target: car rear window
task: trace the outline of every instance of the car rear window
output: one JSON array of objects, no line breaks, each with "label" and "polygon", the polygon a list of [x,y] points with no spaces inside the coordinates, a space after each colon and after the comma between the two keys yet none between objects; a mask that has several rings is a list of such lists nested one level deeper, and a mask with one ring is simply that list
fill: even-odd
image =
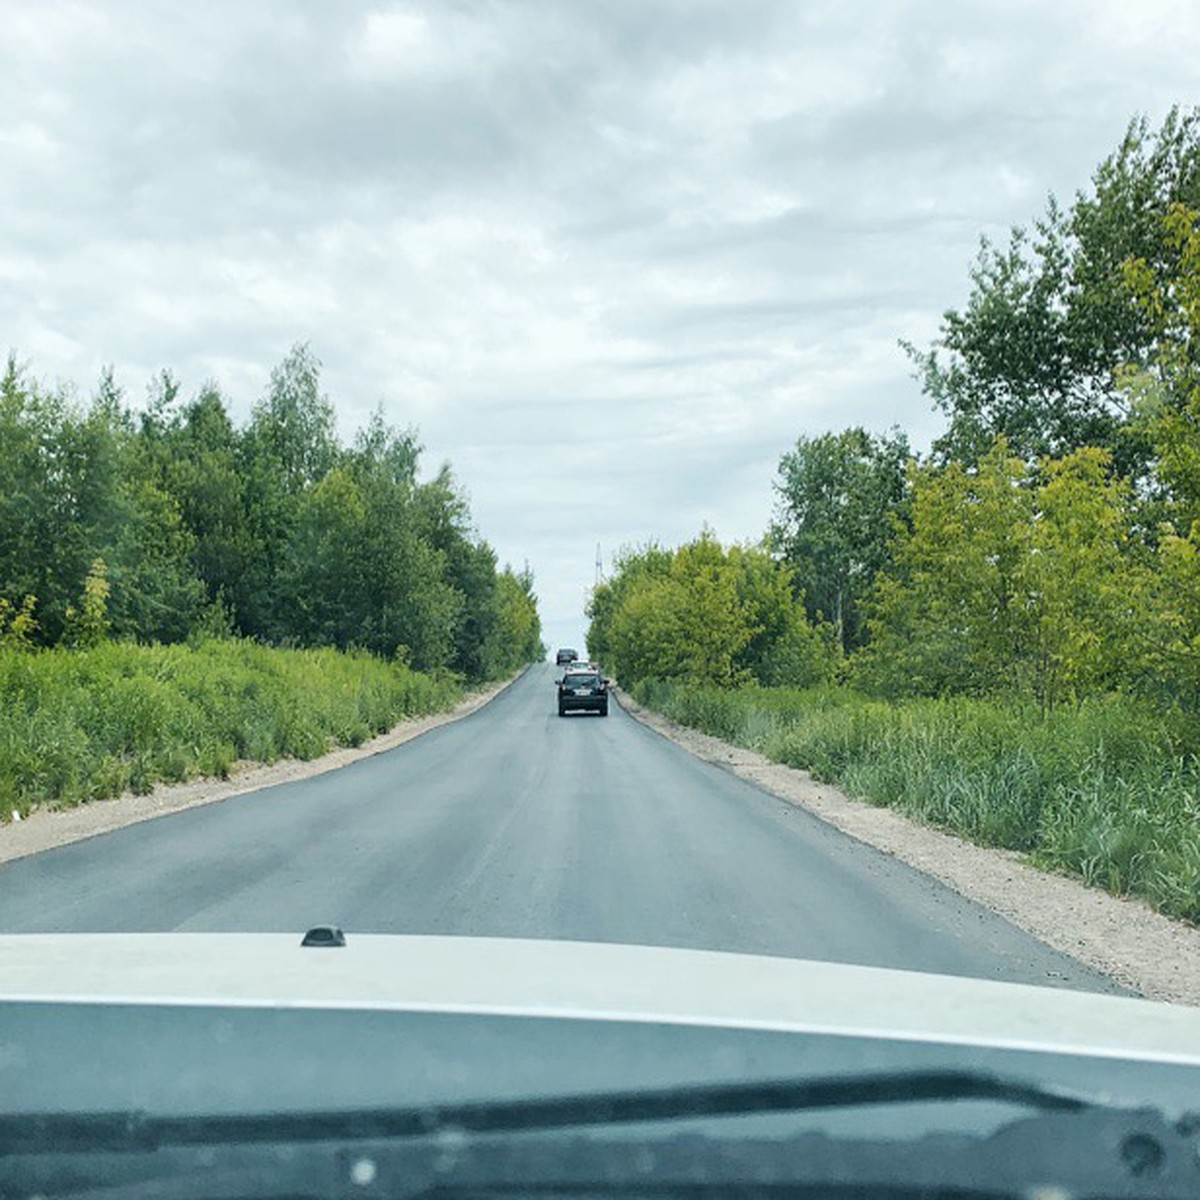
[{"label": "car rear window", "polygon": [[564,685],[570,687],[582,687],[586,686],[595,687],[599,685],[600,681],[599,675],[595,673],[567,673],[564,677]]}]

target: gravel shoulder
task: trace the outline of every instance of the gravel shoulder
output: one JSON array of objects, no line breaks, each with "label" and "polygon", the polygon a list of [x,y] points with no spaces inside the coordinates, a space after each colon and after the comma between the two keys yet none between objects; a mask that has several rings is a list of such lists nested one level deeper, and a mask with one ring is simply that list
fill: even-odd
[{"label": "gravel shoulder", "polygon": [[934,828],[918,825],[895,811],[856,800],[800,770],[772,762],[761,755],[682,726],[640,706],[625,693],[614,689],[620,704],[631,716],[701,759],[729,771],[781,799],[804,808],[841,831],[941,881],[965,897],[996,912],[1046,944],[1107,975],[1147,998],[1200,1006],[1200,929],[1157,913],[1141,900],[1113,896],[1068,877],[1044,872],[1029,865],[1019,853],[981,847]]},{"label": "gravel shoulder", "polygon": [[312,760],[283,759],[271,764],[244,762],[236,764],[228,779],[204,778],[177,784],[160,784],[145,795],[126,794],[63,809],[39,808],[23,820],[0,824],[0,864],[185,809],[280,784],[318,775],[394,748],[440,726],[475,712],[522,676],[523,671],[509,679],[468,694],[452,710],[404,720],[387,732],[353,748],[344,747]]}]

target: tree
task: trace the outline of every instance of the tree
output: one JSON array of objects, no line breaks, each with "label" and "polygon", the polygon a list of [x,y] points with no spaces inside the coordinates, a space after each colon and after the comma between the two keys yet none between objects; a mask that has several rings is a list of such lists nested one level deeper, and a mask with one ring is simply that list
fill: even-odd
[{"label": "tree", "polygon": [[18,607],[0,596],[0,650],[13,650],[28,651],[34,649],[34,639],[38,626],[35,615],[36,599],[33,595],[27,595]]},{"label": "tree", "polygon": [[61,404],[40,395],[26,380],[14,356],[10,355],[0,387],[0,583],[6,603],[18,607],[27,594],[41,597],[43,621],[49,623],[51,639],[59,634],[69,594],[63,591],[62,547],[57,537],[55,489],[48,470],[62,418]]},{"label": "tree", "polygon": [[1018,576],[1027,553],[1034,508],[1025,465],[1000,438],[975,469],[956,462],[910,467],[911,528],[897,525],[892,564],[878,578],[868,606],[870,643],[855,662],[855,678],[873,688],[893,694],[983,693],[1015,684],[1027,618]]},{"label": "tree", "polygon": [[955,463],[913,469],[912,529],[899,529],[892,567],[879,577],[871,604],[871,643],[854,664],[857,679],[887,694],[1016,693],[1032,697],[1044,710],[1120,684],[1136,671],[1135,635],[1146,591],[1146,577],[1127,550],[1129,539],[1129,484],[1113,477],[1108,452],[1092,447],[1031,467],[1010,452],[1001,438],[974,469]]},{"label": "tree", "polygon": [[48,393],[25,379],[11,356],[0,387],[0,588],[10,603],[19,603],[25,595],[37,596],[41,637],[51,645],[63,637],[68,607],[74,605],[95,559],[111,555],[126,516],[121,491],[131,431],[109,371],[90,405],[85,411],[61,391]]},{"label": "tree", "polygon": [[163,440],[162,485],[176,501],[184,524],[193,538],[192,556],[196,575],[204,582],[208,602],[230,606],[236,625],[246,633],[254,631],[250,616],[258,605],[253,589],[260,576],[256,566],[262,543],[255,537],[240,441],[216,384],[206,382],[173,420]]},{"label": "tree", "polygon": [[794,596],[791,572],[760,547],[724,547],[706,530],[701,536],[671,552],[654,545],[620,555],[613,578],[595,590],[589,609],[588,650],[628,684],[651,677],[725,686],[753,680],[774,684],[804,685],[829,677],[831,658],[828,642],[806,621],[803,607]]},{"label": "tree", "polygon": [[640,549],[624,548],[615,558],[611,578],[595,588],[588,602],[586,614],[590,621],[587,637],[587,644],[590,657],[610,666],[621,677],[630,680],[637,677],[617,666],[618,652],[616,625],[617,615],[632,595],[657,580],[665,579],[669,573],[673,553],[652,542]]},{"label": "tree", "polygon": [[358,484],[347,470],[339,468],[329,471],[322,480],[300,498],[288,551],[280,575],[280,589],[286,604],[292,636],[303,643],[341,647],[364,642],[364,626],[372,612],[374,598],[368,590],[371,565],[366,562],[367,507]]},{"label": "tree", "polygon": [[110,590],[107,578],[107,568],[103,559],[98,558],[92,564],[85,579],[78,606],[71,605],[67,607],[63,643],[77,649],[92,649],[105,640],[109,631],[107,607]]},{"label": "tree", "polygon": [[759,630],[739,593],[737,572],[728,555],[712,535],[707,532],[678,549],[671,564],[673,619],[679,640],[678,657],[683,677],[690,682],[729,685],[748,678],[748,673],[740,664],[741,655]]},{"label": "tree", "polygon": [[267,393],[253,410],[250,434],[263,450],[274,458],[282,472],[285,486],[289,492],[296,493],[320,480],[335,465],[340,453],[336,437],[333,406],[320,388],[320,364],[307,344],[297,344],[272,372]]},{"label": "tree", "polygon": [[196,574],[193,560],[195,539],[183,520],[174,498],[150,479],[129,476],[122,480],[119,491],[123,515],[121,526],[109,549],[111,594],[109,612],[112,634],[117,637],[162,642],[184,641],[200,618],[206,600],[204,584]]},{"label": "tree", "polygon": [[590,654],[603,649],[601,659],[627,684],[643,678],[678,679],[696,683],[731,684],[749,676],[736,662],[755,632],[737,593],[737,574],[727,554],[709,532],[670,553],[652,547],[624,556],[617,577],[594,597],[588,640]]},{"label": "tree", "polygon": [[421,538],[442,555],[446,581],[461,597],[459,619],[452,633],[453,651],[451,661],[455,670],[469,678],[478,679],[489,677],[493,670],[485,661],[492,643],[499,602],[496,592],[498,579],[496,555],[487,542],[481,539],[473,527],[467,498],[458,486],[448,464],[444,464],[434,478],[416,489],[413,498],[413,525]]},{"label": "tree", "polygon": [[1096,169],[1090,192],[1079,194],[1066,214],[1052,198],[1031,232],[1015,228],[1005,249],[984,240],[971,274],[972,290],[964,311],[946,311],[940,333],[928,352],[906,346],[927,394],[950,418],[949,429],[934,447],[942,461],[978,462],[998,435],[1005,438],[1013,452],[1030,463],[1041,457],[1060,457],[1086,445],[1108,450],[1119,473],[1140,481],[1150,473],[1150,446],[1130,424],[1130,406],[1118,369],[1146,361],[1158,333],[1131,293],[1122,264],[1137,257],[1170,275],[1173,252],[1161,223],[1172,202],[1200,203],[1200,109],[1183,114],[1176,108],[1155,132],[1142,117],[1131,122],[1119,148]]},{"label": "tree", "polygon": [[795,447],[781,458],[776,483],[776,509],[769,536],[770,543],[789,565],[811,621],[832,623],[839,643],[847,652],[861,645],[867,635],[861,607],[876,575],[888,560],[893,518],[903,513],[906,502],[906,464],[911,454],[906,437],[899,431],[877,438],[858,427],[840,433],[798,438]]},{"label": "tree", "polygon": [[494,618],[490,624],[488,637],[481,651],[484,678],[500,678],[524,664],[540,660],[545,654],[533,585],[533,578],[527,567],[518,574],[507,565],[497,574],[493,596]]},{"label": "tree", "polygon": [[1146,365],[1131,365],[1122,378],[1135,405],[1136,421],[1157,455],[1157,475],[1164,493],[1152,609],[1154,619],[1144,622],[1148,664],[1147,683],[1158,695],[1194,706],[1200,694],[1200,210],[1176,204],[1164,219],[1165,235],[1175,255],[1175,270],[1170,274],[1144,259],[1130,259],[1125,265],[1127,283],[1159,337]]},{"label": "tree", "polygon": [[1128,554],[1130,493],[1127,482],[1113,477],[1108,452],[1086,447],[1060,460],[1044,460],[1039,476],[1028,552],[1018,577],[1030,613],[1032,639],[1026,656],[1027,684],[1043,710],[1116,688],[1136,671],[1135,634],[1146,615],[1147,577],[1140,563]]},{"label": "tree", "polygon": [[[350,457],[350,470],[357,480],[366,506],[366,517],[358,552],[363,565],[362,585],[369,610],[361,643],[381,654],[404,653],[415,667],[455,670],[456,641],[465,603],[449,574],[446,553],[427,532],[415,477],[418,450],[413,435],[385,428],[381,419],[371,425]],[[469,521],[469,512],[463,504],[464,520]]]},{"label": "tree", "polygon": [[338,462],[341,451],[335,433],[333,407],[320,388],[320,364],[306,344],[297,344],[272,372],[266,393],[253,409],[249,426],[238,439],[239,467],[246,520],[242,536],[250,551],[234,599],[238,622],[244,633],[278,641],[296,635],[290,628],[290,614],[282,587],[282,577],[302,494],[317,484]]},{"label": "tree", "polygon": [[1163,220],[1165,234],[1177,260],[1174,271],[1168,276],[1141,257],[1125,263],[1125,279],[1148,323],[1157,331],[1153,352],[1144,364],[1127,364],[1120,377],[1134,403],[1137,425],[1154,449],[1158,479],[1165,485],[1169,506],[1166,516],[1186,535],[1200,518],[1200,210],[1174,205]]},{"label": "tree", "polygon": [[426,484],[416,482],[420,448],[414,431],[397,432],[376,412],[348,449],[337,442],[331,404],[320,389],[319,364],[306,346],[296,346],[276,370],[246,429],[235,429],[218,389],[208,383],[186,404],[175,376],[164,370],[151,381],[147,403],[136,419],[126,408],[112,368],[104,369],[89,406],[77,405],[65,391],[47,392],[28,381],[12,355],[0,380],[0,641],[89,644],[104,636],[173,641],[226,630],[270,641],[359,647],[427,669],[483,678],[510,670],[542,650],[531,575],[497,570],[495,553],[474,529],[468,502],[446,465]]},{"label": "tree", "polygon": [[737,668],[763,685],[803,687],[827,681],[833,676],[840,654],[836,631],[830,626],[815,626],[808,621],[790,566],[775,560],[764,547],[733,545],[727,553],[735,577],[735,587],[740,607],[749,624],[751,635],[736,657]]}]

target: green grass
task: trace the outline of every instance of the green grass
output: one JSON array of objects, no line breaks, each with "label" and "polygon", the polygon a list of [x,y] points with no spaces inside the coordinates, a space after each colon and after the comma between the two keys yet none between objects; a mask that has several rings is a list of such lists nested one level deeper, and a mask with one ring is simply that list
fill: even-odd
[{"label": "green grass", "polygon": [[984,844],[1022,851],[1041,867],[1073,874],[1115,893],[1140,896],[1167,914],[1200,922],[1200,770],[1195,719],[1160,714],[1120,696],[1044,716],[1018,703],[959,699],[882,702],[839,688],[805,690],[748,688],[730,691],[644,681],[633,689],[636,698],[673,719],[801,769],[875,804],[892,806],[915,818]]},{"label": "green grass", "polygon": [[42,804],[63,807],[128,791],[147,792],[159,781],[178,781],[199,776],[226,776],[238,760],[271,762],[284,757],[314,758],[336,745],[355,746],[406,717],[447,708],[462,694],[456,682],[432,678],[368,655],[327,650],[282,650],[238,640],[211,640],[198,645],[146,646],[113,642],[88,651],[50,650],[33,653],[0,649],[0,820]]}]

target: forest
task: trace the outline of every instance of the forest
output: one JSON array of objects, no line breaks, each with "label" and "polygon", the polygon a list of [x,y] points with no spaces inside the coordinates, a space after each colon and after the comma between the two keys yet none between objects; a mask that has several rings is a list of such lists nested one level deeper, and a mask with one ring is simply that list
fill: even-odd
[{"label": "forest", "polygon": [[687,546],[627,548],[590,602],[589,647],[636,696],[678,718],[845,784],[850,791],[1123,892],[1136,893],[1174,914],[1200,919],[1200,720],[1200,110],[1174,110],[1157,129],[1138,117],[1068,206],[1051,197],[1040,215],[1001,244],[982,240],[964,307],[946,311],[932,346],[903,345],[919,385],[947,422],[927,453],[914,453],[903,431],[854,428],[801,437],[779,458],[773,521],[758,545],[723,547],[708,529]]},{"label": "forest", "polygon": [[404,716],[450,703],[464,685],[503,678],[544,653],[531,573],[498,564],[496,554],[474,527],[468,500],[447,465],[422,482],[417,434],[391,427],[378,410],[347,445],[338,438],[332,403],[321,389],[320,363],[307,345],[298,345],[278,364],[244,427],[235,425],[224,397],[211,382],[189,397],[168,371],[154,379],[143,404],[131,405],[106,369],[86,402],[67,387],[46,388],[11,354],[0,385],[0,695],[0,798],[5,818],[38,802],[61,803],[199,773],[225,773],[237,759],[319,754],[332,742],[355,743]]}]

